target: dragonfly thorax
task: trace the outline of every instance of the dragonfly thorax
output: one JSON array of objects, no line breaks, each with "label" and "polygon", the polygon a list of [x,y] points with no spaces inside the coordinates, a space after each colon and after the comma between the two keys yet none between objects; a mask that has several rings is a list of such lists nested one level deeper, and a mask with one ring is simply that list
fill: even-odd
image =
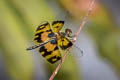
[{"label": "dragonfly thorax", "polygon": [[58,32],[57,34],[56,32],[56,38],[58,39],[62,39],[60,38],[65,37],[65,33],[63,32]]},{"label": "dragonfly thorax", "polygon": [[71,29],[67,29],[69,28],[65,29],[65,32],[59,32],[58,31],[57,36],[66,37],[64,36],[70,37],[71,33],[72,33]]}]

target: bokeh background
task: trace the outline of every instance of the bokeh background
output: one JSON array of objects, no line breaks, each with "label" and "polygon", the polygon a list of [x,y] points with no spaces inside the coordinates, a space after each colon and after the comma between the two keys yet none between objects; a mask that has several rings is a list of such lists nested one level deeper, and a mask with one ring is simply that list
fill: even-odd
[{"label": "bokeh background", "polygon": [[[73,33],[74,34],[77,30],[78,29],[80,24],[88,9],[92,0],[0,0],[0,80],[48,80],[48,79],[55,68],[58,64],[59,62],[55,64],[51,64],[46,61],[37,51],[37,50],[30,51],[26,51],[26,48],[32,45],[34,45],[33,40],[34,34],[37,27],[41,22],[45,21],[49,21],[50,23],[55,20],[64,20],[65,24],[63,29],[68,28],[72,29]],[[77,46],[82,49],[84,53],[82,57],[78,57],[73,56],[69,55],[66,59],[65,62],[60,70],[54,80],[120,80],[120,4],[119,6],[120,0],[99,0],[101,1],[96,1],[96,3],[91,15],[90,15],[88,20],[78,38],[75,44]],[[71,52],[72,54],[76,54],[79,56],[79,50],[76,49]],[[64,56],[64,52],[60,52],[63,54]]]}]

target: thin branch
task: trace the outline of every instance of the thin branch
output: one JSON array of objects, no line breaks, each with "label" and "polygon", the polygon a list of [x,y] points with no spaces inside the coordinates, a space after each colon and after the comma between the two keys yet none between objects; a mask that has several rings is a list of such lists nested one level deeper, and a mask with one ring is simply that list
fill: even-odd
[{"label": "thin branch", "polygon": [[[74,37],[72,42],[74,43],[76,40],[78,36],[85,24],[88,18],[88,17],[90,14],[94,6],[95,2],[95,0],[92,0],[91,4],[86,15],[83,20],[80,26],[78,31],[76,32],[75,37]],[[64,56],[61,61],[58,65],[55,70],[50,77],[49,80],[53,80],[56,75],[64,62],[66,58],[70,51],[71,47],[69,48],[68,48]]]}]

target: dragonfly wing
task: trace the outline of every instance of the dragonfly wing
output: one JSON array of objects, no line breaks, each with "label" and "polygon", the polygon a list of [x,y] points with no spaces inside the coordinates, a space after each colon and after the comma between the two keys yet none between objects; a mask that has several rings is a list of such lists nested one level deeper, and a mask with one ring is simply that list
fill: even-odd
[{"label": "dragonfly wing", "polygon": [[52,25],[52,29],[54,33],[55,33],[59,32],[62,28],[64,24],[64,21],[53,21]]},{"label": "dragonfly wing", "polygon": [[72,46],[73,44],[68,38],[64,37],[63,37],[59,39],[58,40],[58,44],[60,47],[60,48],[64,50]]},{"label": "dragonfly wing", "polygon": [[52,31],[50,27],[50,24],[47,22],[45,22],[45,23],[39,26],[38,27],[35,34],[34,40],[36,44],[43,44],[43,45],[39,47],[41,48],[38,48],[39,51],[41,55],[47,59],[50,63],[54,63],[59,60],[61,59],[61,55],[57,45],[57,43],[56,39],[52,39],[55,35]]},{"label": "dragonfly wing", "polygon": [[34,41],[36,44],[40,44],[47,41],[51,39],[52,36],[53,38],[54,34],[51,29],[50,26],[51,25],[47,22],[43,23],[45,24],[42,24],[39,26],[38,27],[35,34]]},{"label": "dragonfly wing", "polygon": [[51,64],[52,62],[52,64],[61,59],[61,55],[59,49],[57,45],[57,42],[55,38],[54,40],[52,40],[43,46],[42,45],[39,49],[39,51],[43,57],[45,57]]}]

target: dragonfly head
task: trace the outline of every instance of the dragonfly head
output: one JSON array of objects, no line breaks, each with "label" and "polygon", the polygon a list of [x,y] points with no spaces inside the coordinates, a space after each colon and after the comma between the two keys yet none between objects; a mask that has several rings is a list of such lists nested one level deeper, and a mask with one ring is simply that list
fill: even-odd
[{"label": "dragonfly head", "polygon": [[71,29],[66,28],[65,31],[66,35],[69,37],[72,33]]}]

